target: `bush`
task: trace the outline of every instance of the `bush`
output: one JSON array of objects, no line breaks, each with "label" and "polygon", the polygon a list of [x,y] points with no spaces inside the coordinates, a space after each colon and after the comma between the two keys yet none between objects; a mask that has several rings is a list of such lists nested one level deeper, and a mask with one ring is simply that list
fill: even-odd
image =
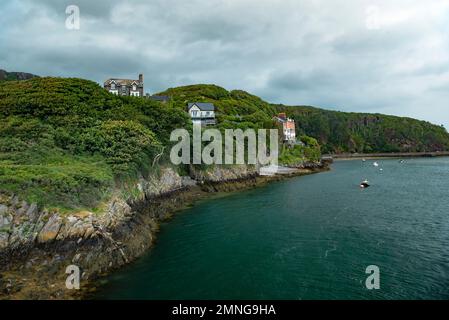
[{"label": "bush", "polygon": [[143,98],[114,96],[93,82],[81,79],[37,78],[25,81],[0,83],[0,120],[3,124],[0,128],[0,190],[16,192],[26,200],[39,203],[45,206],[58,206],[68,208],[75,208],[95,205],[110,191],[118,178],[135,179],[138,174],[146,174],[151,166],[155,153],[160,152],[162,144],[167,144],[172,130],[189,126],[188,116],[184,111]]},{"label": "bush", "polygon": [[142,125],[133,121],[104,121],[100,126],[91,128],[85,131],[80,137],[81,139],[80,144],[82,151],[89,152],[93,154],[98,153],[105,157],[107,163],[110,164],[114,172],[118,175],[132,175],[148,168],[155,154],[161,147],[161,145],[153,133]]}]

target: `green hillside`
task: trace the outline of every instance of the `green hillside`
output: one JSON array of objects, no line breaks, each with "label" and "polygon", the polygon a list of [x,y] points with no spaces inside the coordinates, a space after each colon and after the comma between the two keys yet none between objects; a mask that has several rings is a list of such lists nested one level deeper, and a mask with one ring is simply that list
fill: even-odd
[{"label": "green hillside", "polygon": [[[432,151],[449,149],[449,136],[445,129],[426,122],[389,116],[338,112],[306,107],[289,107],[270,104],[244,91],[229,91],[213,85],[195,85],[169,89],[161,93],[171,97],[171,101],[165,104],[137,97],[120,97],[109,93],[92,81],[73,78],[35,78],[22,81],[0,81],[0,192],[13,192],[20,195],[25,200],[49,207],[55,207],[65,210],[94,208],[114,192],[141,176],[158,169],[152,165],[155,155],[170,147],[169,137],[172,130],[180,128],[191,128],[191,122],[186,111],[187,102],[213,102],[217,108],[218,129],[276,128],[277,124],[271,118],[281,110],[297,120],[298,135],[305,144],[297,146],[292,149],[283,147],[280,151],[280,163],[295,165],[304,161],[318,161],[321,154],[320,146],[326,152],[345,152]],[[168,163],[168,152],[165,152],[159,163]]]},{"label": "green hillside", "polygon": [[169,89],[161,93],[172,97],[174,105],[180,108],[185,108],[187,102],[214,102],[217,107],[219,126],[224,127],[263,127],[268,128],[273,126],[271,119],[277,112],[286,112],[288,116],[294,118],[296,122],[298,136],[305,135],[316,138],[321,146],[323,153],[363,152],[367,153],[384,152],[416,152],[449,150],[449,135],[444,128],[430,123],[409,118],[374,114],[339,112],[304,106],[289,106],[269,104],[257,97],[242,91],[229,91],[213,85],[194,85]]},{"label": "green hillside", "polygon": [[449,150],[449,135],[445,128],[427,122],[405,117],[399,117],[379,114],[353,113],[324,110],[317,108],[302,106],[295,107],[278,105],[277,109],[286,113],[291,117],[295,119],[298,132],[315,137],[321,145],[324,153],[350,153],[403,152],[413,152],[444,151]]},{"label": "green hillside", "polygon": [[[217,128],[222,130],[227,129],[264,129],[279,128],[277,123],[272,119],[278,112],[277,107],[266,102],[258,97],[241,90],[226,91],[226,89],[213,85],[199,84],[173,88],[157,94],[170,96],[172,106],[180,110],[186,110],[188,102],[210,102],[214,103],[216,110]],[[279,152],[279,163],[285,165],[294,165],[303,162],[316,162],[320,160],[321,156],[321,150],[319,145],[316,140],[303,133],[299,136],[305,144],[287,148],[281,144]]]},{"label": "green hillside", "polygon": [[213,102],[217,109],[216,115],[219,128],[245,129],[246,128],[274,128],[272,118],[276,113],[276,108],[259,98],[246,92],[237,90],[232,91],[228,91],[223,88],[213,85],[191,85],[175,88],[171,88],[157,95],[167,95],[171,97],[171,104],[179,109],[186,110],[187,103],[192,102]]},{"label": "green hillside", "polygon": [[189,120],[185,112],[165,106],[151,100],[131,97],[119,97],[108,93],[96,83],[81,79],[35,78],[30,80],[5,82],[0,83],[0,120],[3,124],[0,128],[0,190],[12,191],[33,202],[64,208],[93,207],[111,192],[117,183],[131,179],[150,169],[154,155],[160,151],[162,145],[167,144],[172,129],[186,126]]}]

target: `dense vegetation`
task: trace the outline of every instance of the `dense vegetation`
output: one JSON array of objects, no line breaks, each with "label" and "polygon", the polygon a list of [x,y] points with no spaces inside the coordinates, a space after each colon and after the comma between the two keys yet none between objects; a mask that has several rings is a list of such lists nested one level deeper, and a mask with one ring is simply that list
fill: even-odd
[{"label": "dense vegetation", "polygon": [[417,152],[449,150],[449,135],[444,128],[430,123],[409,118],[384,115],[379,114],[351,113],[325,110],[311,107],[300,106],[296,107],[277,105],[277,109],[286,113],[295,120],[297,128],[297,134],[306,134],[317,139],[321,146],[324,153],[343,153],[348,152],[352,153],[399,152]]},{"label": "dense vegetation", "polygon": [[264,128],[274,128],[274,124],[272,118],[276,113],[276,108],[265,102],[260,98],[243,91],[235,90],[230,92],[220,87],[213,85],[192,85],[175,88],[171,88],[157,95],[166,95],[170,96],[172,106],[186,111],[187,103],[192,102],[213,102],[216,108],[216,116],[218,124],[218,128],[243,129],[251,128],[255,129]]},{"label": "dense vegetation", "polygon": [[[213,85],[195,85],[169,89],[161,93],[171,97],[170,102],[165,104],[137,97],[119,97],[108,93],[96,83],[82,79],[35,78],[23,81],[0,81],[0,191],[10,191],[20,194],[24,199],[47,206],[70,210],[95,207],[116,188],[153,170],[155,156],[170,147],[169,137],[172,129],[192,127],[186,110],[187,102],[213,102],[217,108],[216,112],[219,129],[277,128],[277,124],[272,118],[277,113],[283,111],[296,120],[298,135],[303,143],[292,147],[281,146],[280,163],[293,164],[303,161],[318,161],[322,152],[369,152],[449,150],[449,136],[445,129],[428,123],[407,118],[377,115],[335,112],[309,107],[289,107],[271,104],[243,91],[229,91]],[[160,161],[166,161],[169,153],[165,151]]]},{"label": "dense vegetation", "polygon": [[217,108],[217,117],[220,128],[268,128],[275,127],[271,117],[279,112],[286,112],[288,116],[295,119],[297,130],[297,136],[305,135],[317,139],[323,153],[334,153],[357,152],[361,153],[390,152],[416,152],[449,150],[449,135],[444,128],[430,123],[409,118],[390,116],[378,114],[352,113],[324,110],[318,108],[302,106],[287,106],[270,104],[257,97],[243,91],[234,90],[229,92],[222,88],[212,85],[194,85],[168,89],[160,94],[171,96],[173,105],[184,110],[188,102],[213,102]]},{"label": "dense vegetation", "polygon": [[279,155],[279,163],[288,166],[295,166],[303,162],[319,162],[321,159],[321,149],[316,139],[308,136],[303,135],[299,137],[302,144],[293,145],[293,146],[286,145],[282,145]]},{"label": "dense vegetation", "polygon": [[[213,85],[191,85],[175,88],[171,88],[157,95],[170,95],[172,106],[181,110],[186,110],[186,107],[189,102],[213,102],[216,108],[217,128],[223,131],[225,129],[267,129],[274,128],[282,130],[279,125],[273,118],[277,113],[277,108],[259,98],[244,91],[238,90],[228,91],[220,87]],[[279,164],[290,165],[296,165],[306,161],[319,161],[321,156],[320,147],[316,140],[305,135],[302,136],[303,145],[296,145],[295,147],[285,146],[280,142],[279,159]]]},{"label": "dense vegetation", "polygon": [[69,208],[94,206],[113,189],[114,185],[148,171],[155,155],[161,151],[162,146],[168,144],[170,133],[173,129],[187,126],[189,121],[185,112],[145,99],[130,97],[120,97],[110,94],[93,82],[79,79],[37,78],[25,81],[0,82],[0,119],[2,123],[0,130],[0,189],[19,193],[28,200],[51,206]]}]

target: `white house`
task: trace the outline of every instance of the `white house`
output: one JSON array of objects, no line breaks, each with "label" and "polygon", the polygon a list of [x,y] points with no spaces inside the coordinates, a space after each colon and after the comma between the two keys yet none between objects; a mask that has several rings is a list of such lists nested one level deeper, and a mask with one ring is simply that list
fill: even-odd
[{"label": "white house", "polygon": [[189,103],[187,109],[188,112],[194,124],[200,124],[204,126],[207,125],[216,125],[215,114],[215,108],[214,104],[210,103],[204,103],[196,102],[194,103]]},{"label": "white house", "polygon": [[279,113],[279,115],[274,117],[273,119],[277,121],[278,123],[282,125],[283,139],[286,142],[294,143],[296,140],[295,122],[293,119],[287,118],[286,114],[284,113]]}]

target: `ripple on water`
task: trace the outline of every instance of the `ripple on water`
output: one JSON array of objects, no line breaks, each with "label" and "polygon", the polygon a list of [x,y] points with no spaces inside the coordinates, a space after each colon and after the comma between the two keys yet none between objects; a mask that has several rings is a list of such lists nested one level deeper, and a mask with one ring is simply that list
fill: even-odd
[{"label": "ripple on water", "polygon": [[[109,277],[108,282],[98,293],[97,298],[185,299],[449,299],[449,196],[449,158],[432,159],[411,159],[400,165],[397,160],[382,160],[383,175],[368,163],[364,164],[359,161],[336,162],[331,172],[291,179],[256,189],[202,202],[180,214],[163,226],[156,247],[132,265]],[[381,273],[381,290],[369,291],[365,288],[366,267],[373,264],[379,266]],[[373,183],[371,188],[361,191],[357,183],[366,177]]]}]

